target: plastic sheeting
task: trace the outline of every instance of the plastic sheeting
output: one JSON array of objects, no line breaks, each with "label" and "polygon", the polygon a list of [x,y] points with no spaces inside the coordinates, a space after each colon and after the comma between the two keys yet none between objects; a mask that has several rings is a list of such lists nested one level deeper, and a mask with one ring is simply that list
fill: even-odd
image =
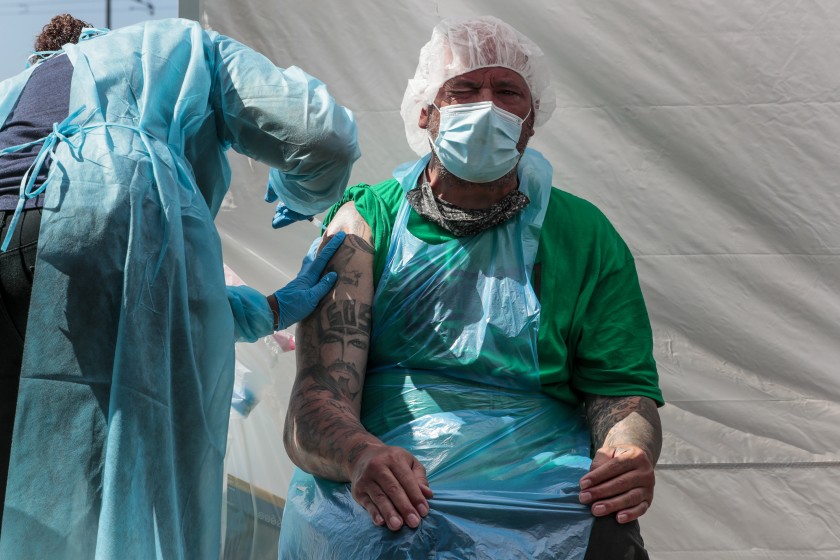
[{"label": "plastic sheeting", "polygon": [[[837,445],[840,420],[840,201],[837,156],[840,151],[840,3],[821,0],[706,0],[690,3],[647,0],[395,1],[390,3],[256,0],[204,0],[204,23],[267,54],[278,66],[296,64],[325,81],[338,101],[356,111],[362,152],[351,181],[382,181],[398,163],[413,159],[399,115],[400,99],[434,23],[448,15],[491,14],[506,20],[539,44],[549,57],[559,109],[531,142],[555,165],[554,185],[593,201],[608,215],[633,250],[652,320],[662,387],[668,404],[661,410],[665,435],[654,505],[641,524],[652,558],[665,560],[840,559],[840,452]],[[292,277],[317,230],[309,223],[269,232],[272,207],[261,202],[266,171],[241,158],[234,161],[234,185],[219,220],[227,261],[248,283],[267,291]],[[248,443],[274,455],[266,468],[256,467],[263,456],[243,460],[234,440],[228,470],[244,461],[260,473],[236,475],[283,497],[291,470],[279,437],[293,369],[292,353],[276,353],[260,342],[239,353],[239,360],[253,370],[270,371],[274,389],[243,422],[252,422]],[[288,252],[278,255],[276,237],[287,239]]]}]

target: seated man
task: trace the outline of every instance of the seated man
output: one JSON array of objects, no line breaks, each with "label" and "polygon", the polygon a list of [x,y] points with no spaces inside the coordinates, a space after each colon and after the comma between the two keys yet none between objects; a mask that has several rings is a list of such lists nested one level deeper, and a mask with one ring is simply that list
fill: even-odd
[{"label": "seated man", "polygon": [[602,213],[586,201],[551,187],[552,167],[538,152],[525,148],[536,126],[545,122],[553,109],[542,51],[527,38],[494,17],[445,20],[436,27],[404,96],[402,111],[409,142],[422,159],[397,169],[390,181],[348,189],[343,202],[328,213],[328,236],[344,230],[348,238],[327,267],[341,275],[332,295],[299,327],[296,378],[285,427],[285,445],[298,468],[290,485],[281,537],[281,558],[552,558],[579,559],[647,558],[636,521],[650,506],[662,434],[656,405],[663,404],[653,357],[650,325],[630,251]]}]

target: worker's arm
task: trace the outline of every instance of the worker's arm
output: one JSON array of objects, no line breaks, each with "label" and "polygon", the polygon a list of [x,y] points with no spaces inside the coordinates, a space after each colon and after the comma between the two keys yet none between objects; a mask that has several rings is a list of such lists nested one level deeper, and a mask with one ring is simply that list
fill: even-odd
[{"label": "worker's arm", "polygon": [[237,342],[253,342],[278,330],[287,328],[309,315],[316,309],[318,303],[333,287],[337,279],[336,272],[321,273],[344,239],[344,232],[337,232],[321,250],[315,259],[305,260],[302,267],[296,278],[283,287],[267,296],[247,286],[227,286],[228,300],[233,314],[234,324],[234,337]]},{"label": "worker's arm", "polygon": [[297,376],[293,387],[284,430],[284,442],[290,458],[302,469],[314,475],[336,481],[350,481],[353,497],[369,512],[374,523],[397,531],[404,523],[414,528],[428,512],[427,497],[431,497],[424,466],[406,450],[385,444],[366,430],[359,419],[370,340],[373,292],[373,240],[370,227],[359,214],[352,202],[344,205],[330,223],[325,239],[339,231],[346,231],[347,237],[325,270],[338,272],[339,278],[332,292],[323,299],[313,314],[299,324],[296,337]]},{"label": "worker's arm", "polygon": [[661,425],[656,402],[649,398],[636,396],[612,397],[586,395],[586,411],[596,453],[589,473],[581,478],[580,502],[591,505],[593,516],[616,514],[618,523],[631,522],[645,513],[652,503],[655,479],[654,468],[660,454],[662,442]]},{"label": "worker's arm", "polygon": [[231,38],[208,30],[205,55],[212,65],[214,80],[210,99],[221,142],[242,154],[270,166],[267,201],[275,201],[279,198],[287,208],[299,214],[309,216],[325,210],[340,199],[347,185],[353,164],[360,156],[357,140],[357,127],[352,112],[335,101],[324,83],[297,67],[280,68],[274,65],[268,58]]}]

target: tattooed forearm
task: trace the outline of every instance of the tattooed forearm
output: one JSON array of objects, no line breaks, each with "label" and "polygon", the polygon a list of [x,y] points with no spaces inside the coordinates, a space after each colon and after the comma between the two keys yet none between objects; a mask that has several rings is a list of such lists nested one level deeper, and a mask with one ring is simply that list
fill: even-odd
[{"label": "tattooed forearm", "polygon": [[284,434],[284,440],[290,455],[298,466],[306,471],[331,480],[340,481],[347,481],[352,463],[358,454],[358,447],[368,445],[373,442],[372,437],[358,421],[354,421],[346,409],[342,410],[331,409],[329,401],[310,401],[309,405],[287,419]]},{"label": "tattooed forearm", "polygon": [[355,457],[354,449],[363,443],[368,444],[372,438],[360,423],[359,418],[370,327],[369,306],[346,300],[327,304],[317,311],[319,317],[304,323],[298,330],[298,337],[304,341],[298,348],[299,372],[292,392],[284,434],[284,439],[291,458],[302,468],[317,475],[335,480],[346,480],[349,467]]},{"label": "tattooed forearm", "polygon": [[610,397],[586,395],[587,418],[590,426],[594,449],[631,444],[643,448],[655,465],[661,451],[662,439],[661,424],[655,401],[648,398],[635,396],[621,397]]},{"label": "tattooed forearm", "polygon": [[[347,479],[346,462],[351,459],[353,448],[367,440],[367,433],[355,417],[351,407],[315,389],[309,391],[304,389],[293,393],[293,401],[297,402],[295,414],[287,421],[284,440],[296,443],[295,448],[297,461],[301,467],[308,471],[323,477],[339,481]],[[357,441],[360,437],[362,441],[348,446],[348,442]]]}]

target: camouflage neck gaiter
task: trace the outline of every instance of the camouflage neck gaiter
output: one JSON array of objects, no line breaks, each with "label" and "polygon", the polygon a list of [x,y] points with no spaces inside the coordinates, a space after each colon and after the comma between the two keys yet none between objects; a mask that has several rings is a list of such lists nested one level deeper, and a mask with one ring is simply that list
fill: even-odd
[{"label": "camouflage neck gaiter", "polygon": [[408,202],[420,216],[438,225],[457,237],[464,237],[474,235],[504,222],[517,214],[531,202],[525,194],[518,190],[510,192],[500,201],[485,209],[464,209],[434,197],[429,181],[424,178],[421,184],[408,192],[406,196]]}]

